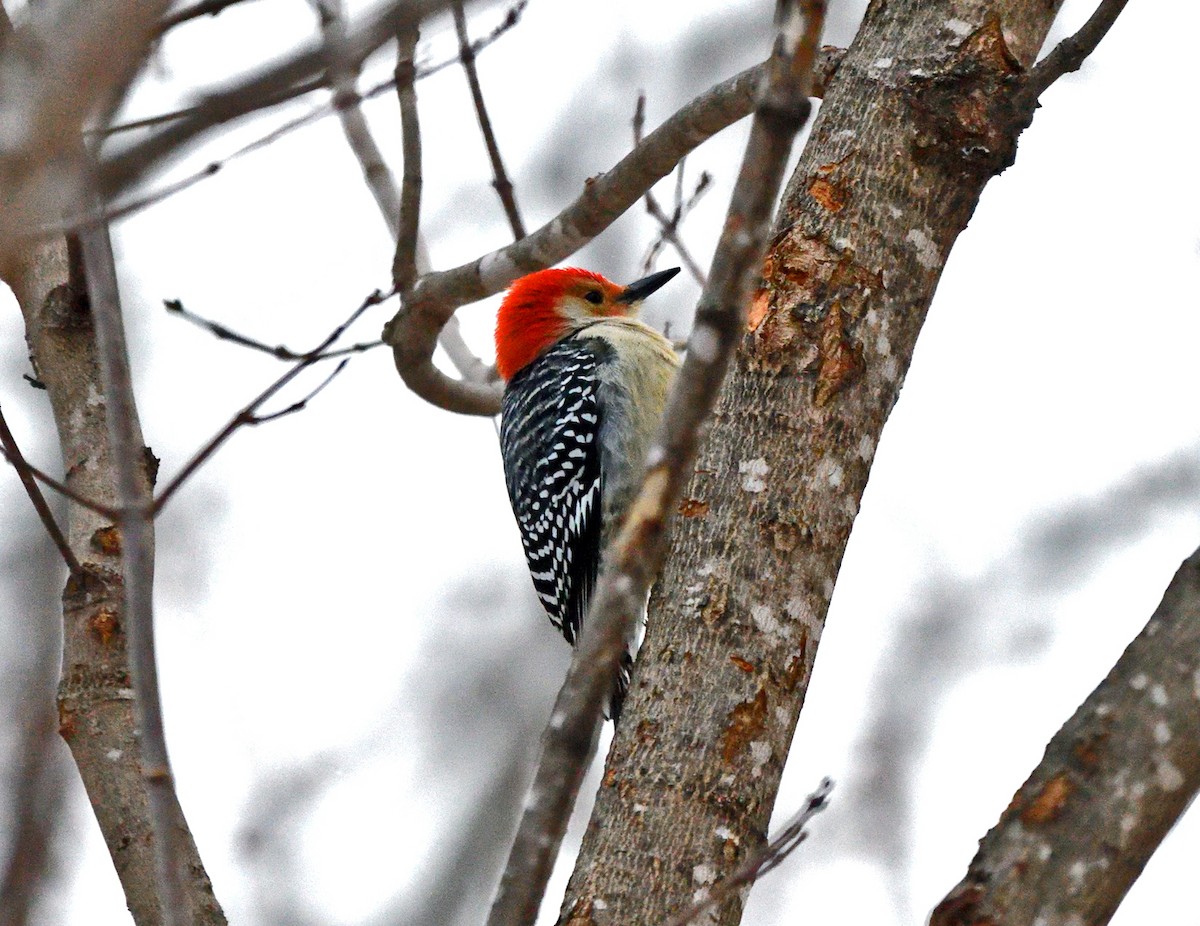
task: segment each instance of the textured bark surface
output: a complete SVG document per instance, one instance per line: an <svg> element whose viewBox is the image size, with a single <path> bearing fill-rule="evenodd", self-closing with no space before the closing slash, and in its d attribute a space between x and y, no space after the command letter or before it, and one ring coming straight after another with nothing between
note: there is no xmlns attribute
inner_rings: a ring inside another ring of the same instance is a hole
<svg viewBox="0 0 1200 926"><path fill-rule="evenodd" d="M875 0L826 93L824 105L784 198L778 235L764 271L765 285L751 309L750 324L681 509L672 555L651 601L649 625L624 721L617 731L596 806L564 903L562 919L572 923L658 923L691 901L763 842L839 567L884 422L897 397L946 256L969 218L987 181L1013 160L1016 136L1028 118L1012 103L1021 72L1037 53L1060 3L1055 0ZM744 897L736 894L711 913L708 922L737 923Z"/></svg>
<svg viewBox="0 0 1200 926"><path fill-rule="evenodd" d="M120 531L107 518L73 502L68 505L67 539L84 569L84 581L70 580L64 593L64 658L58 697L60 732L71 750L125 892L129 908L138 926L161 923L155 880L154 846L141 767L124 629ZM93 327L85 298L76 286L80 274L71 274L71 256L61 240L32 246L3 271L21 306L35 374L46 386L57 426L67 486L102 505L116 506L118 502ZM197 923L217 925L225 921L189 835L189 867L204 909L195 911ZM156 462L147 450L146 494L148 498Z"/></svg>
<svg viewBox="0 0 1200 926"><path fill-rule="evenodd" d="M984 839L966 877L934 911L930 926L977 926L1002 923L1008 926L1100 926L1108 921L1157 846L1200 789L1200 554L1199 550L1182 564L1154 615L1107 676L1048 745L1043 760Z"/></svg>

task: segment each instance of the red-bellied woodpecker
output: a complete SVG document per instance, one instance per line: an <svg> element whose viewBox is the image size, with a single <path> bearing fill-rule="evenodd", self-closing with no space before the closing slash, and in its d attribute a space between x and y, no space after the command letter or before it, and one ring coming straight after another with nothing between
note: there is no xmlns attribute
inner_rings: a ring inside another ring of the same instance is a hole
<svg viewBox="0 0 1200 926"><path fill-rule="evenodd" d="M593 272L576 269L549 269L523 277L513 284L500 307L496 327L497 369L505 381L500 437L506 483L535 589L551 621L573 646L596 584L602 551L620 523L636 489L679 361L669 341L635 317L642 301L679 272L675 267L622 287ZM617 719L628 686L631 657L626 652L610 703L610 716Z"/></svg>

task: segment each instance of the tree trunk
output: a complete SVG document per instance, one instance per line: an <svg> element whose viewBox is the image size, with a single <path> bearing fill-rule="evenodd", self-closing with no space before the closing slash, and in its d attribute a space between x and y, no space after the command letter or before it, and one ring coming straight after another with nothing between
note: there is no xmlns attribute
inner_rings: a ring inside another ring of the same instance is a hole
<svg viewBox="0 0 1200 926"><path fill-rule="evenodd" d="M689 903L762 843L809 678L835 580L884 422L896 400L947 254L970 217L987 180L1010 164L1029 109L1017 102L1021 79L1044 39L1062 0L875 0L828 91L812 136L785 194L778 231L739 353L680 512L672 555L652 597L649 624L624 720L617 730L597 803L567 893L561 918L572 923L658 923ZM707 921L730 925L739 921L745 895L735 893Z"/></svg>
<svg viewBox="0 0 1200 926"><path fill-rule="evenodd" d="M63 594L63 669L58 692L59 730L72 753L121 882L134 922L140 926L162 922L155 878L154 844L136 732L137 725L126 643L120 531L108 518L72 501L68 506L67 541L83 568L83 577L72 577ZM86 298L80 262L62 239L30 245L2 271L22 309L34 371L46 388L56 421L67 487L103 506L117 506L118 499L94 329ZM194 912L196 923L223 926L225 920L191 838L187 834L189 874L202 908ZM145 494L149 499L156 462L147 448ZM176 825L187 831L181 813Z"/></svg>

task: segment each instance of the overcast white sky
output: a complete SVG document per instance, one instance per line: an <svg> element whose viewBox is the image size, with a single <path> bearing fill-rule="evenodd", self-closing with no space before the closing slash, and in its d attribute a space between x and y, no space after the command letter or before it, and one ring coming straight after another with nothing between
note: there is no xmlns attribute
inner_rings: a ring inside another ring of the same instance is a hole
<svg viewBox="0 0 1200 926"><path fill-rule="evenodd" d="M1200 177L1196 170L1194 50L1200 7L1133 3L1082 72L1051 89L1010 170L994 180L952 254L879 452L842 572L777 809L786 817L824 774L840 784L808 843L752 895L746 923L918 923L954 882L1053 734L1144 624L1180 561L1200 543L1200 364ZM236 436L160 521L158 618L169 739L186 811L231 922L269 923L272 891L296 888L314 922L361 923L419 878L446 832L463 824L497 747L483 724L431 731L420 715L430 700L493 704L535 726L545 720L568 654L537 612L503 488L493 423L445 415L406 394L385 353L364 354L305 413ZM372 289L387 285L392 246L333 120L326 120L227 167L221 174L121 223L116 233L145 433L168 474L277 372L272 361L219 342L162 312L164 297L272 343L309 346ZM483 53L479 63L494 121L530 228L550 219L584 182L625 153L637 89L647 90L651 126L709 85L763 56L773 3L531 1L519 27ZM461 73L451 68L419 85L426 155L425 226L435 267L454 266L507 240ZM130 110L142 115L173 107L199 86L250 68L313 35L313 16L302 0L262 0L173 32ZM1196 916L1187 878L1200 854L1200 823L1192 813L1152 862L1113 923L1187 922ZM45 922L97 926L129 922L101 841L78 794L72 822L84 846ZM286 863L247 856L246 829L272 785L317 761L319 783ZM45 400L22 385L20 320L9 306L0 316L5 372L0 398L30 457L56 461ZM716 239L745 132L737 126L689 159L689 177L709 169L717 183L686 225L686 239L706 261ZM572 262L630 281L654 231L637 209ZM235 127L171 170L179 175L229 153L286 117L277 112ZM646 308L651 321L686 323L697 289L681 276ZM367 107L382 144L399 159L394 97L387 94ZM460 312L469 341L486 356L495 303ZM862 4L833 2L833 44L847 44ZM1075 29L1093 9L1090 0L1068 0L1052 41ZM428 31L432 59L452 52L444 23ZM374 338L391 305L362 322L357 338ZM2 488L6 513L25 504L12 478ZM489 29L505 8L483 6L473 30ZM278 885L261 874L278 862ZM382 55L370 75L391 70Z"/></svg>

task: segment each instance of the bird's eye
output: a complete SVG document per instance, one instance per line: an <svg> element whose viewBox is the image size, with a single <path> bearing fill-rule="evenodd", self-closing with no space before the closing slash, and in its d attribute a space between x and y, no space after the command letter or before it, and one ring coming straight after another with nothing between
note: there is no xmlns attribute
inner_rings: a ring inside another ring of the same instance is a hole
<svg viewBox="0 0 1200 926"><path fill-rule="evenodd" d="M597 305L601 304L603 301L603 294L597 290L592 290L585 295L585 299L590 302Z"/></svg>

